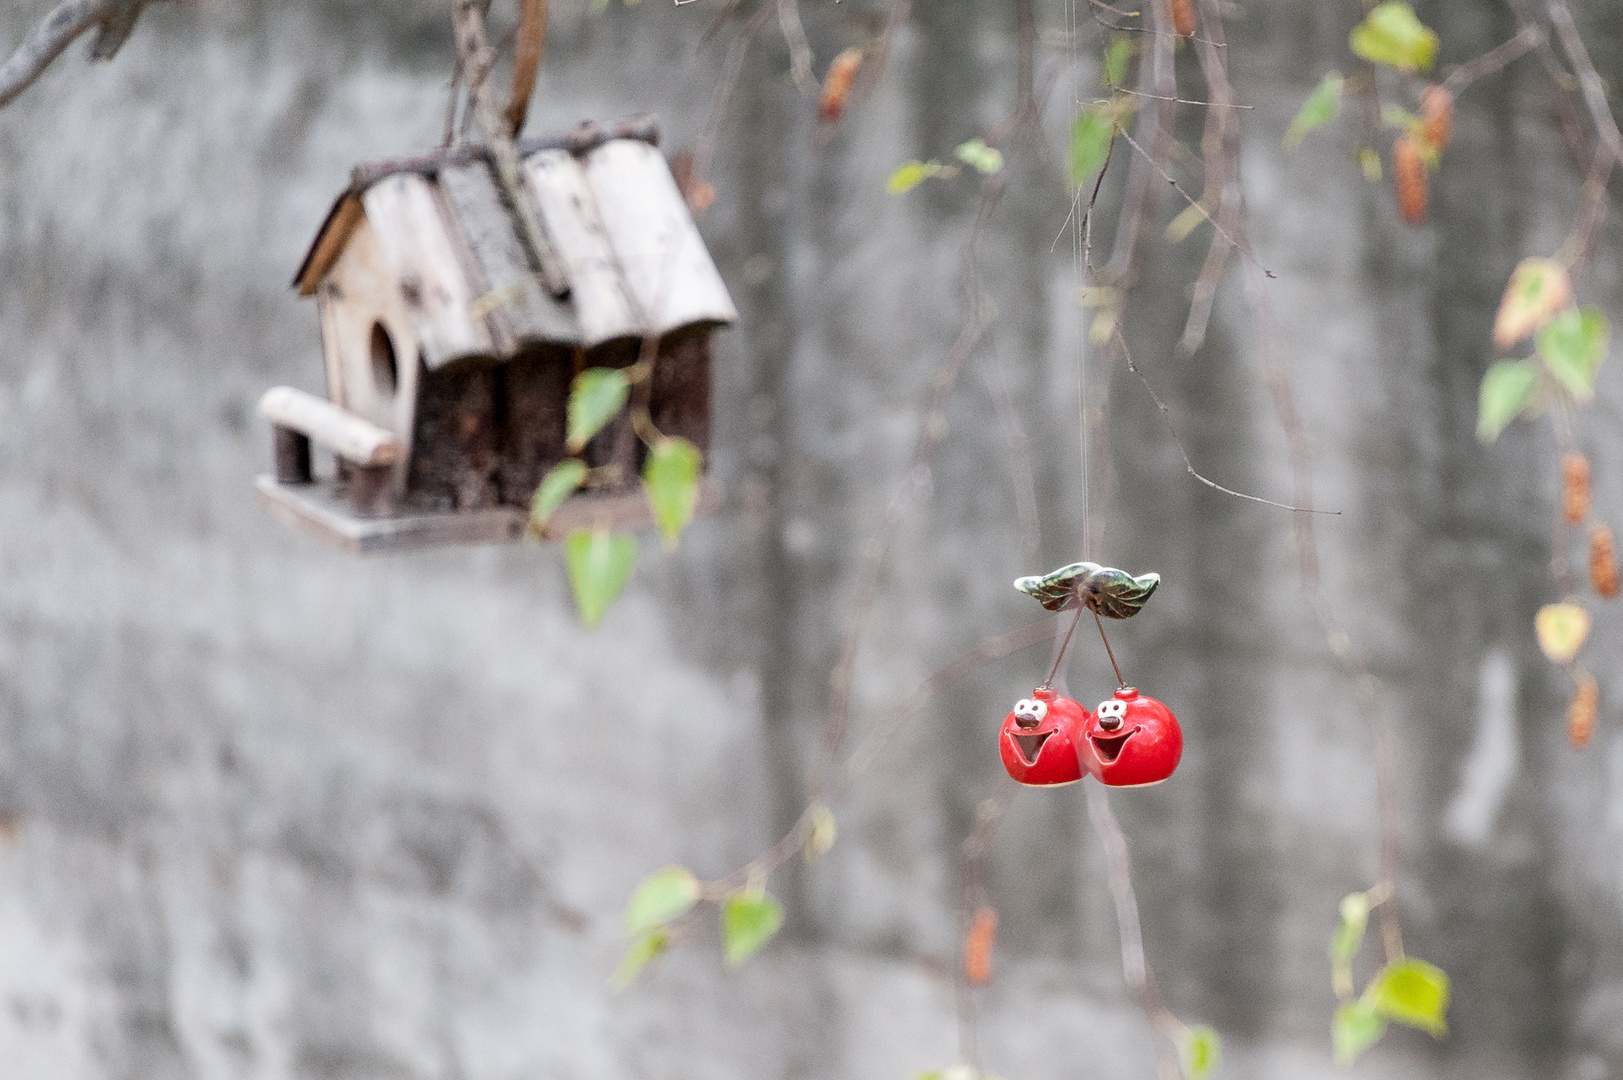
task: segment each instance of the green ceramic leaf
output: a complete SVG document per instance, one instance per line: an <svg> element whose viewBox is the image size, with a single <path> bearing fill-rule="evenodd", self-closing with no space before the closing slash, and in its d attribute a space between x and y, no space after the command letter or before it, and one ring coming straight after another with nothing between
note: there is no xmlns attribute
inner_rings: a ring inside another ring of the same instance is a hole
<svg viewBox="0 0 1623 1080"><path fill-rule="evenodd" d="M725 960L731 966L739 966L762 948L780 929L783 919L781 905L771 896L763 891L740 890L727 897L722 907L721 920Z"/></svg>
<svg viewBox="0 0 1623 1080"><path fill-rule="evenodd" d="M1013 587L1036 598L1046 610L1057 612L1074 608L1078 602L1102 617L1117 619L1129 618L1140 610L1160 583L1160 576L1152 572L1135 578L1121 570L1079 561L1042 576L1024 577L1016 580Z"/></svg>
<svg viewBox="0 0 1623 1080"><path fill-rule="evenodd" d="M680 535L692 518L699 500L702 455L696 446L687 439L675 436L664 436L654 441L644 467L643 478L652 513L667 548L674 548Z"/></svg>
<svg viewBox="0 0 1623 1080"><path fill-rule="evenodd" d="M1429 70L1435 61L1440 46L1437 34L1420 22L1411 6L1398 0L1389 0L1376 6L1350 34L1349 43L1353 52L1362 59L1410 72Z"/></svg>
<svg viewBox="0 0 1623 1080"><path fill-rule="evenodd" d="M960 145L955 152L957 158L985 175L996 174L1003 166L1003 155L995 148L987 146L982 139L977 137Z"/></svg>
<svg viewBox="0 0 1623 1080"><path fill-rule="evenodd" d="M1580 402L1587 402L1594 397L1595 376L1606 355L1610 333L1609 319L1597 308L1585 308L1580 310L1567 310L1557 315L1539 330L1537 337L1537 352L1549 372Z"/></svg>
<svg viewBox="0 0 1623 1080"><path fill-rule="evenodd" d="M635 936L664 925L686 914L699 900L699 881L686 867L672 865L653 872L640 883L630 898L624 917L624 929L628 935Z"/></svg>
<svg viewBox="0 0 1623 1080"><path fill-rule="evenodd" d="M1334 1015L1332 1027L1332 1041L1335 1060L1339 1065L1348 1066L1379 1039L1385 1031L1386 1023L1369 1001L1361 998L1355 1002L1341 1006Z"/></svg>
<svg viewBox="0 0 1623 1080"><path fill-rule="evenodd" d="M1445 1016L1450 994L1450 981L1445 972L1431 964L1411 957L1388 964L1374 979L1363 995L1383 1018L1423 1030L1440 1039L1447 1031Z"/></svg>
<svg viewBox="0 0 1623 1080"><path fill-rule="evenodd" d="M1070 150L1070 176L1073 183L1079 185L1091 179L1106 161L1116 129L1114 111L1110 105L1096 105L1085 109L1077 115L1071 129Z"/></svg>
<svg viewBox="0 0 1623 1080"><path fill-rule="evenodd" d="M637 548L636 538L628 535L616 535L606 531L578 530L570 535L565 542L565 558L568 577L573 590L582 622L589 628L595 628L600 622L607 608L626 586L635 564Z"/></svg>
<svg viewBox="0 0 1623 1080"><path fill-rule="evenodd" d="M1491 365L1482 382L1479 394L1479 417L1477 427L1477 438L1484 443L1492 443L1515 417L1531 406L1537 398L1541 377L1538 365L1530 360L1499 361Z"/></svg>
<svg viewBox="0 0 1623 1080"><path fill-rule="evenodd" d="M546 474L533 497L531 508L531 527L539 531L557 508L571 495L580 488L588 472L586 463L572 458L561 461Z"/></svg>
<svg viewBox="0 0 1623 1080"><path fill-rule="evenodd" d="M567 447L572 452L579 452L626 403L629 395L629 384L623 370L602 368L587 368L577 375L573 383L567 406Z"/></svg>
<svg viewBox="0 0 1623 1080"><path fill-rule="evenodd" d="M1179 1054L1186 1080L1206 1080L1216 1068L1219 1062L1221 1042L1217 1032L1209 1026L1199 1025L1185 1030L1179 1044Z"/></svg>
<svg viewBox="0 0 1623 1080"><path fill-rule="evenodd" d="M1340 111L1345 80L1339 72L1332 71L1326 74L1302 105L1284 137L1284 146L1293 149L1299 145L1307 133L1334 120Z"/></svg>
<svg viewBox="0 0 1623 1080"><path fill-rule="evenodd" d="M672 940L665 931L655 930L640 935L631 942L612 978L612 985L617 990L623 990L631 984L644 967L666 950Z"/></svg>

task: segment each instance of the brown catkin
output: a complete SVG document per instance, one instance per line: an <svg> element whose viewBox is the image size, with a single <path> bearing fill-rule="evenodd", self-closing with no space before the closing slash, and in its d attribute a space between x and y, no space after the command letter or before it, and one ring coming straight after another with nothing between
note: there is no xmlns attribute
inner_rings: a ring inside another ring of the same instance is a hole
<svg viewBox="0 0 1623 1080"><path fill-rule="evenodd" d="M1406 224L1417 225L1425 220L1428 198L1428 182L1425 162L1418 146L1408 135L1399 137L1394 143L1392 159L1397 206L1401 218Z"/></svg>
<svg viewBox="0 0 1623 1080"><path fill-rule="evenodd" d="M1617 560L1615 536L1611 528L1602 523L1596 523L1591 528L1589 536L1589 570L1590 582L1596 593L1607 599L1615 599L1619 594L1620 588L1619 569Z"/></svg>
<svg viewBox="0 0 1623 1080"><path fill-rule="evenodd" d="M1196 29L1196 18L1194 0L1170 0L1170 5L1173 24L1176 34L1184 37L1188 37L1194 34Z"/></svg>
<svg viewBox="0 0 1623 1080"><path fill-rule="evenodd" d="M1575 747L1585 746L1591 738L1599 711L1599 689L1597 681L1587 672L1579 670L1578 683L1570 701L1567 715L1570 744Z"/></svg>
<svg viewBox="0 0 1623 1080"><path fill-rule="evenodd" d="M825 76L820 98L819 119L823 122L831 123L838 120L843 113L856 75L862 60L862 49L848 48L837 55L831 63Z"/></svg>
<svg viewBox="0 0 1623 1080"><path fill-rule="evenodd" d="M973 986L986 986L992 982L992 956L997 934L998 918L996 910L989 906L981 906L975 913L964 943L964 969L966 982Z"/></svg>
<svg viewBox="0 0 1623 1080"><path fill-rule="evenodd" d="M1421 135L1426 143L1439 153L1447 146L1451 138L1453 110L1453 95L1441 85L1430 85L1420 95L1421 118L1423 122Z"/></svg>
<svg viewBox="0 0 1623 1080"><path fill-rule="evenodd" d="M1562 459L1562 497L1563 519L1567 524L1578 524L1587 517L1590 505L1590 468L1586 458L1579 453L1567 453Z"/></svg>

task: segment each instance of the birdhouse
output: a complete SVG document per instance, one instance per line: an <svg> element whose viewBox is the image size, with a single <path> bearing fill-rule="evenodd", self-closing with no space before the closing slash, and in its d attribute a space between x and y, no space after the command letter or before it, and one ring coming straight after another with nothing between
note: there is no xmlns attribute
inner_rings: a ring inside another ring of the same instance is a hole
<svg viewBox="0 0 1623 1080"><path fill-rule="evenodd" d="M566 456L567 402L574 377L585 368L640 368L630 401L581 451L596 481L549 517L545 536L599 524L632 525L649 519L638 478L645 449L634 428L632 409L664 435L683 436L709 456L711 332L738 316L658 146L657 124L645 119L613 125L583 125L564 136L518 142L523 206L515 204L484 147L468 146L359 166L318 232L294 283L300 295L315 297L325 364L326 399L288 386L267 391L259 410L272 426L275 472L256 481L260 501L283 521L354 552L510 540L524 535L531 499L546 472ZM312 442L331 453L333 470L319 479L312 470ZM701 513L719 500L708 478L701 491Z"/></svg>

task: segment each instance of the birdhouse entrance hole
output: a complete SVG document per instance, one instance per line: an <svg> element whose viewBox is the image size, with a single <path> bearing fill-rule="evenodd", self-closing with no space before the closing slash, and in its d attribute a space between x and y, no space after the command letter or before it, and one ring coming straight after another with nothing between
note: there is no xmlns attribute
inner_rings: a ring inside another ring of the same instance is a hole
<svg viewBox="0 0 1623 1080"><path fill-rule="evenodd" d="M398 387L398 365L392 340L384 324L380 321L373 324L370 340L371 368L375 385L380 395L392 399Z"/></svg>

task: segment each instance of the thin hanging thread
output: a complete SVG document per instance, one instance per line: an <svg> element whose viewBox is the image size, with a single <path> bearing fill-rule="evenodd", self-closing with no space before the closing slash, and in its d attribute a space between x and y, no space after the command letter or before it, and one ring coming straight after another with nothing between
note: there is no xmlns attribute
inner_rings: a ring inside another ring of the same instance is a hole
<svg viewBox="0 0 1623 1080"><path fill-rule="evenodd" d="M1108 655L1118 681L1118 686L1124 690L1127 686L1110 645L1103 629L1102 621L1096 611L1095 616L1101 638L1104 643Z"/></svg>
<svg viewBox="0 0 1623 1080"><path fill-rule="evenodd" d="M1083 608L1079 601L1076 615L1073 619L1049 674L1041 689L1050 689L1061 665L1075 629L1081 618Z"/></svg>

